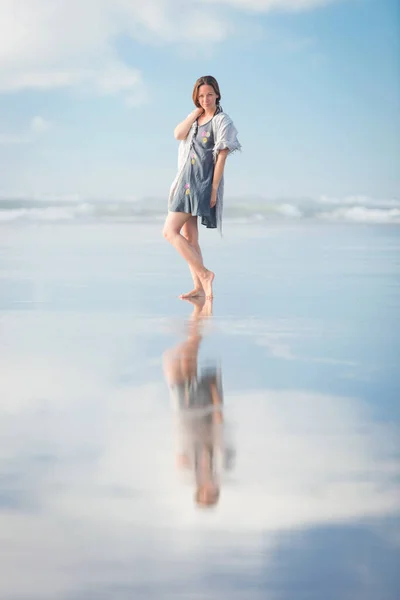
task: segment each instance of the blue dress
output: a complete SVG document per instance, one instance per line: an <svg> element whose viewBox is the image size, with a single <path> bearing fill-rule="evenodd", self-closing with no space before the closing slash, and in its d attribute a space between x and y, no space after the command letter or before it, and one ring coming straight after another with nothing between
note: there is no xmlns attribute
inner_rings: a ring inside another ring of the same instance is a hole
<svg viewBox="0 0 400 600"><path fill-rule="evenodd" d="M201 218L201 223L208 228L217 228L216 207L211 208L210 205L215 162L214 164L213 149L215 143L211 120L200 126L196 123L197 127L197 131L193 137L192 145L190 151L180 182L176 189L169 208L170 211L187 213Z"/></svg>

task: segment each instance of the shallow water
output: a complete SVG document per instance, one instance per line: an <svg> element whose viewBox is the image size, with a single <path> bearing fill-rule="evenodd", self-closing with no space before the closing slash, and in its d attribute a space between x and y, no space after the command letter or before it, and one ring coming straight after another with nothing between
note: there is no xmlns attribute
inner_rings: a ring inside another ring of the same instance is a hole
<svg viewBox="0 0 400 600"><path fill-rule="evenodd" d="M203 234L205 260L217 273L213 315L193 318L194 306L175 297L191 285L185 266L160 236L159 224L106 224L6 225L0 227L0 354L1 358L0 449L0 597L9 600L235 599L318 600L394 599L398 597L399 525L399 357L400 241L397 226L306 225L242 226L227 223L224 240L209 231ZM192 386L192 406L178 405L174 381L188 380L187 372L202 374L213 368L221 379L221 389L212 409L200 403L200 387ZM196 487L212 480L220 494L212 506L199 506L195 499ZM205 447L212 448L214 474L210 471Z"/></svg>

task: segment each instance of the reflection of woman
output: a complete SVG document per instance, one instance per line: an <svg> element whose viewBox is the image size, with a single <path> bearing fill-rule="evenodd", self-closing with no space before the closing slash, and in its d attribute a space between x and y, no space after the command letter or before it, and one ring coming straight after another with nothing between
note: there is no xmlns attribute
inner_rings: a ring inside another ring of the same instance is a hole
<svg viewBox="0 0 400 600"><path fill-rule="evenodd" d="M198 355L201 339L198 320L193 322L186 341L164 354L164 368L174 406L178 413L180 432L180 448L178 452L177 461L180 468L190 469L194 474L196 485L195 502L201 506L213 506L219 501L221 471L226 465L230 454L224 446L223 431L223 414L222 410L223 400L221 375L219 369L213 366L198 370ZM198 309L198 301L195 301L195 314Z"/></svg>

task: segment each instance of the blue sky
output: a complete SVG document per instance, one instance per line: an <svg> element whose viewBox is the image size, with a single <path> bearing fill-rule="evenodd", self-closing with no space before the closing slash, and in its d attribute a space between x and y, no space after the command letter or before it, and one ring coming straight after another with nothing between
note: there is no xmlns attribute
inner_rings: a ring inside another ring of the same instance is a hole
<svg viewBox="0 0 400 600"><path fill-rule="evenodd" d="M296 197L324 195L337 198L359 194L381 199L400 198L400 49L399 12L397 0L198 0L147 0L145 5L139 0L1 0L0 7L0 196L112 198L166 197L176 169L177 145L172 133L174 126L192 110L191 91L196 77L212 73L220 82L223 106L237 124L244 152L231 157L227 165L227 191L231 196Z"/></svg>

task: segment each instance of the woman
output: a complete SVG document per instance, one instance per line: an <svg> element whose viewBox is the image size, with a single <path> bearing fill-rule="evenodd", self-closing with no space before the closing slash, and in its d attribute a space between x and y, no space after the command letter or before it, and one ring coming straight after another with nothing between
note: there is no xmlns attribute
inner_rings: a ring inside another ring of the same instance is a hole
<svg viewBox="0 0 400 600"><path fill-rule="evenodd" d="M195 84L192 97L196 108L190 115L175 128L174 137L180 141L177 175L171 187L169 198L169 211L163 231L164 236L178 251L188 263L194 282L194 290L179 297L184 298L204 296L208 299L212 298L214 274L204 266L198 239L198 217L201 217L202 224L209 228L222 227L223 179L224 166L228 154L241 148L237 138L237 131L232 121L220 106L221 94L217 81L210 75L198 79Z"/></svg>

